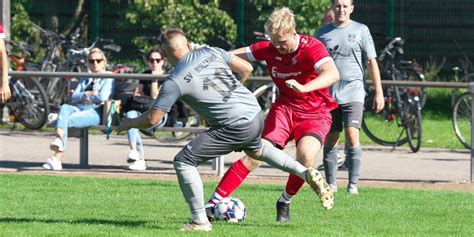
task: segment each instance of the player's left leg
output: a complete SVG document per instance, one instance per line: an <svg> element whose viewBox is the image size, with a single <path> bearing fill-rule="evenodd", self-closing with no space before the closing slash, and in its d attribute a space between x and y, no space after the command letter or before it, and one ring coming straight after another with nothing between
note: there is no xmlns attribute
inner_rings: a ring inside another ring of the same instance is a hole
<svg viewBox="0 0 474 237"><path fill-rule="evenodd" d="M308 168L312 167L314 163L314 159L321 149L322 144L324 143L324 139L330 128L331 124L331 115L327 113L316 116L311 119L306 118L299 120L302 122L296 123L294 130L295 138L297 142L296 151L296 158L299 163ZM282 222L290 222L290 212L289 207L293 198L303 185L305 181L299 177L290 174L285 188L276 204L277 216L277 221ZM322 186L328 186L324 179Z"/></svg>
<svg viewBox="0 0 474 237"><path fill-rule="evenodd" d="M276 204L277 214L277 221L282 222L290 222L290 212L289 207L291 202L293 198L301 188L306 181L295 175L290 174L288 179L284 190L281 195ZM315 137L311 136L303 136L298 142L296 150L296 160L304 166L308 168L313 166L314 162L314 159L320 150L321 148L321 144Z"/></svg>

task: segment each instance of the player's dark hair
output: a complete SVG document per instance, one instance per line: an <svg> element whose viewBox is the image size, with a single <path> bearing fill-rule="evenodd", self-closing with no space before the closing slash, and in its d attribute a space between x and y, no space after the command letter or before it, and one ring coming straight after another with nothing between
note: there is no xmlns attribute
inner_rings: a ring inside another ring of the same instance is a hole
<svg viewBox="0 0 474 237"><path fill-rule="evenodd" d="M181 35L185 37L184 31L182 29L176 28L170 28L168 29L167 29L161 33L159 39L162 45L163 44L169 44L170 40L174 38L176 36Z"/></svg>
<svg viewBox="0 0 474 237"><path fill-rule="evenodd" d="M151 54L155 53L159 53L161 57L164 57L163 51L159 48L153 48L149 50L146 55L147 59L149 59Z"/></svg>

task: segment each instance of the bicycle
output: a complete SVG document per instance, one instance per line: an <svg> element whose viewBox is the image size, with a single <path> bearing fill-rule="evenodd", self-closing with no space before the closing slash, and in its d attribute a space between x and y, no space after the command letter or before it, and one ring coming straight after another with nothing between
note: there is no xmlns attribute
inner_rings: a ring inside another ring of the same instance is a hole
<svg viewBox="0 0 474 237"><path fill-rule="evenodd" d="M47 121L47 117L49 113L48 98L42 86L38 82L38 81L32 78L27 77L22 79L16 78L10 79L9 84L13 96L4 104L14 116L16 121L20 122L21 124L30 129L40 129Z"/></svg>
<svg viewBox="0 0 474 237"><path fill-rule="evenodd" d="M471 120L472 116L471 112L472 108L471 105L472 101L472 97L470 92L465 90L460 90L454 87L451 94L452 116L452 123L453 129L458 139L466 149L471 149ZM458 66L453 68L454 74L454 82L474 82L474 73L469 73L465 75L459 79L458 75L460 70Z"/></svg>
<svg viewBox="0 0 474 237"><path fill-rule="evenodd" d="M278 96L279 95L277 86L272 82L263 85L257 88L253 93L257 100L261 108L263 114L265 117L268 113L272 104L275 102Z"/></svg>
<svg viewBox="0 0 474 237"><path fill-rule="evenodd" d="M408 143L412 152L416 152L420 149L422 137L422 117L421 113L423 92L421 88L403 88L396 86L384 88L385 106L382 113L376 113L372 108L374 96L373 91L369 91L364 104L364 114L362 124L362 128L369 138L377 144L396 147ZM390 58L390 64L388 68L382 76L385 80L402 81L407 81L406 74L403 73L395 63L396 56L403 53L402 47L404 42L402 38L398 37L391 40L382 52L379 58L383 59L387 54ZM411 62L401 60L400 64L406 67L411 67Z"/></svg>
<svg viewBox="0 0 474 237"><path fill-rule="evenodd" d="M46 93L43 88L37 80L38 79L26 77L27 78L10 78L9 83L10 89L11 87L12 97L5 104L9 110L9 111L15 118L15 122L17 121L29 129L40 129L47 121L47 117L49 113L48 98ZM28 59L32 54L31 48L18 45L10 41L11 48L8 53L8 56L11 60L12 64L16 69L18 71L35 71L39 70L39 65L32 63Z"/></svg>
<svg viewBox="0 0 474 237"><path fill-rule="evenodd" d="M118 52L121 50L121 46L114 44L112 39L96 38L89 46L78 41L80 37L79 28L67 37L58 34L50 30L42 28L34 23L33 25L44 36L48 39L48 42L46 55L41 64L41 71L51 72L60 71L82 72L87 71L87 66L86 59L89 52L92 48L96 47L99 43L103 43L102 47L105 51ZM55 77L51 78L40 78L40 82L43 86L49 96L49 101L52 111L55 112L59 111L60 105L66 103L72 91L71 82L75 80L75 78L64 78ZM117 73L129 70L129 67L116 70Z"/></svg>

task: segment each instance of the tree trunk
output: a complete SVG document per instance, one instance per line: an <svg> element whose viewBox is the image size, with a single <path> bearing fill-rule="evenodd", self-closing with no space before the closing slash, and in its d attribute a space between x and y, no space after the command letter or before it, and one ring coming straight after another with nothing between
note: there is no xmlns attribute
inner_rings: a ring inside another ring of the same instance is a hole
<svg viewBox="0 0 474 237"><path fill-rule="evenodd" d="M62 35L66 35L70 34L74 27L77 23L79 21L80 15L81 15L84 3L84 0L79 0L75 10L75 12L72 18L71 22L67 28L62 32Z"/></svg>

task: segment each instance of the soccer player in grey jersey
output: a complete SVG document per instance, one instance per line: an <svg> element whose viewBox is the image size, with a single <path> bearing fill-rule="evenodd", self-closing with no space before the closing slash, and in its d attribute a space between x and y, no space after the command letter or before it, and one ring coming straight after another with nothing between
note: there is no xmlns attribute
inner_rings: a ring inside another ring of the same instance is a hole
<svg viewBox="0 0 474 237"><path fill-rule="evenodd" d="M334 191L337 191L336 179L337 159L337 150L336 146L339 139L339 134L342 130L344 124L346 146L345 147L346 161L349 171L349 180L347 191L352 194L358 194L357 182L359 178L362 150L359 139L359 131L361 127L363 112L363 107L365 94L364 85L364 74L366 65L373 81L375 92L374 108L378 113L384 108L384 100L375 48L370 32L367 26L350 19L350 16L354 9L353 0L334 0L332 8L335 14L335 20L333 24L328 24L323 27L316 33L316 37L325 44L328 50L335 62L340 74L340 80L333 85L331 89L331 93L338 103L339 107L331 112L333 119L331 130L327 136L323 151L323 163L325 168L326 180Z"/></svg>
<svg viewBox="0 0 474 237"><path fill-rule="evenodd" d="M202 181L196 167L203 162L234 151L243 151L252 158L264 161L275 167L298 176L306 181L318 195L325 206L329 209L333 206L333 196L324 189L328 185L317 170L305 167L281 151L270 146L262 146L260 137L263 127L263 120L260 114L260 108L253 94L240 83L247 79L253 68L250 63L221 49L213 47L204 47L191 52L189 44L182 30L178 29L170 29L163 32L160 38L162 48L167 59L176 68L162 85L158 96L151 109L135 119L124 119L116 132L126 131L131 128L146 128L158 123L176 100L180 98L187 103L201 116L208 121L210 128L188 144L177 154L174 160L174 166L182 193L191 211L191 222L183 227L182 231L211 231L212 227L205 212ZM232 71L237 73L240 77L240 81L233 75Z"/></svg>

